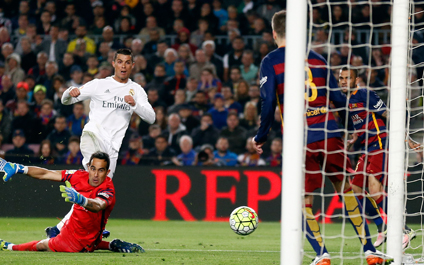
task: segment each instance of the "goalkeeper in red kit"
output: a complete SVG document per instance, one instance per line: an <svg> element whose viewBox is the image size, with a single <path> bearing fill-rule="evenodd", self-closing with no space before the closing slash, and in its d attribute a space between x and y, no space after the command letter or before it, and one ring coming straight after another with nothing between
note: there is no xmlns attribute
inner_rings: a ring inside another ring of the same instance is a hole
<svg viewBox="0 0 424 265"><path fill-rule="evenodd" d="M57 237L20 244L13 244L0 239L0 250L21 251L40 251L63 252L91 252L97 249L101 249L110 250L116 252L144 252L143 248L137 244L133 244L116 239L111 242L102 241L102 233L115 204L115 190L111 178L106 178L109 171L110 160L108 154L100 151L93 153L89 161L89 172L81 170L71 170L53 171L42 168L10 163L5 160L0 158L0 171L4 172L4 181L8 181L11 177L17 173L26 174L33 178L42 180L61 181L67 184L60 186L60 191L65 200L74 204L74 210L70 218L65 223L61 232Z"/></svg>
<svg viewBox="0 0 424 265"><path fill-rule="evenodd" d="M308 55L306 74L308 88L305 94L307 102L307 110L305 114L307 123L307 149L305 163L306 170L305 179L305 194L303 214L303 229L309 242L316 253L316 257L310 265L331 265L331 258L327 250L320 232L319 224L316 220L312 210L313 197L312 192L323 186L323 176L321 170L327 173L335 189L342 199L344 203L347 216L359 238L369 265L381 264L393 258L375 249L371 241L368 226L362 215L362 207L355 196L349 183L345 178L345 171L351 171L350 161L345 153L344 144L341 138L341 134L335 119L334 111L329 108L331 100L338 110L341 118L346 118L343 114L347 106L346 96L340 91L336 80L328 68L325 59L311 50ZM274 118L274 112L277 102L283 117L284 89L306 89L302 86L298 88L284 87L284 78L290 78L284 75L285 59L285 29L286 25L285 12L281 11L274 14L272 21L273 37L279 48L269 53L262 61L260 69L260 89L262 104L261 123L256 136L252 140L258 153L263 153L262 147L265 142Z"/></svg>

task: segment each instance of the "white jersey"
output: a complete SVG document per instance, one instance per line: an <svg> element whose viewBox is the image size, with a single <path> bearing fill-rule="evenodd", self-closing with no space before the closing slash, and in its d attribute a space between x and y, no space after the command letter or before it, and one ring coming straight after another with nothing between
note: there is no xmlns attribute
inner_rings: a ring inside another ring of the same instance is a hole
<svg viewBox="0 0 424 265"><path fill-rule="evenodd" d="M75 87L70 87L64 93L62 97L62 103L68 105L91 98L90 104L89 121L85 126L83 130L93 133L98 137L106 142L110 143L113 149L119 151L121 145L130 121L133 112L135 112L145 121L150 124L153 124L155 120L155 113L147 98L147 94L141 86L129 79L126 83L121 83L117 81L112 77L108 77L103 79L95 79L80 87L80 95L75 98L70 95L70 91ZM137 105L131 106L124 101L125 95L131 95L134 99Z"/></svg>

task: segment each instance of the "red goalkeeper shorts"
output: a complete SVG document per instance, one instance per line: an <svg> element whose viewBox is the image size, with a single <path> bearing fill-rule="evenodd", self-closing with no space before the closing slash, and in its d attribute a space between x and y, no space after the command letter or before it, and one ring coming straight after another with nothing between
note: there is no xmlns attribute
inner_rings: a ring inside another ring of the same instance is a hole
<svg viewBox="0 0 424 265"><path fill-rule="evenodd" d="M55 237L50 239L48 244L50 249L54 252L74 252L72 253L79 252L87 252L79 243L77 240L73 240L69 237L65 235L60 234Z"/></svg>
<svg viewBox="0 0 424 265"><path fill-rule="evenodd" d="M350 161L345 153L344 144L340 138L332 138L308 144L307 147L305 165L306 169L305 178L305 192L308 193L315 191L316 189L324 187L324 179L321 171L322 169L332 182L342 181L345 177L345 172L353 172Z"/></svg>
<svg viewBox="0 0 424 265"><path fill-rule="evenodd" d="M362 188L363 189L368 187L368 179L366 176L371 174L385 186L387 181L388 156L387 151L385 150L376 150L368 153L367 155L363 154L358 161L356 168L357 176L356 173L352 181L352 184Z"/></svg>

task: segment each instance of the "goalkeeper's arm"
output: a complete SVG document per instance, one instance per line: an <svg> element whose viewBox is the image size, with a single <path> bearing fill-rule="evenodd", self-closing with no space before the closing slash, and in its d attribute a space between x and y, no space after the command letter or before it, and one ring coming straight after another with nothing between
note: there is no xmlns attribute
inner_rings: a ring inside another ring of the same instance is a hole
<svg viewBox="0 0 424 265"><path fill-rule="evenodd" d="M54 171L48 170L43 168L30 166L30 167L19 164L12 163L0 158L0 172L4 172L3 180L6 182L14 175L18 173L20 174L24 174L28 175L33 178L37 179L57 181L62 181L61 171Z"/></svg>
<svg viewBox="0 0 424 265"><path fill-rule="evenodd" d="M95 199L87 198L85 197L74 189L71 185L69 181L66 181L65 184L66 186L62 185L60 186L60 190L62 194L62 197L64 197L66 202L70 202L79 205L92 212L98 212L103 210L107 208L107 203L103 200L99 198L93 198Z"/></svg>

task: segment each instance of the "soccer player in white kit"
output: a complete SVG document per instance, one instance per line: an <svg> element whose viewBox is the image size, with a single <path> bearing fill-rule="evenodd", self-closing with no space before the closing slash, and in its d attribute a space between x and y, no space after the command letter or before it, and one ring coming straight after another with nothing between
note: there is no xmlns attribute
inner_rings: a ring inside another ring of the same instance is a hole
<svg viewBox="0 0 424 265"><path fill-rule="evenodd" d="M130 49L119 49L115 54L112 64L115 71L115 75L102 79L95 79L87 83L79 88L70 86L64 93L61 100L63 104L68 105L88 99L91 99L90 103L89 122L85 125L82 133L80 147L83 158L83 166L87 170L88 163L91 156L94 152L99 151L108 153L110 157L110 172L108 176L112 178L116 167L118 157L118 153L130 121L133 111L149 124L153 124L155 120L155 113L147 98L147 94L141 86L129 79L134 65L133 56ZM69 218L72 212L72 209L57 226L57 230L54 228L47 228L46 231L49 237L53 237L58 234L63 225Z"/></svg>

